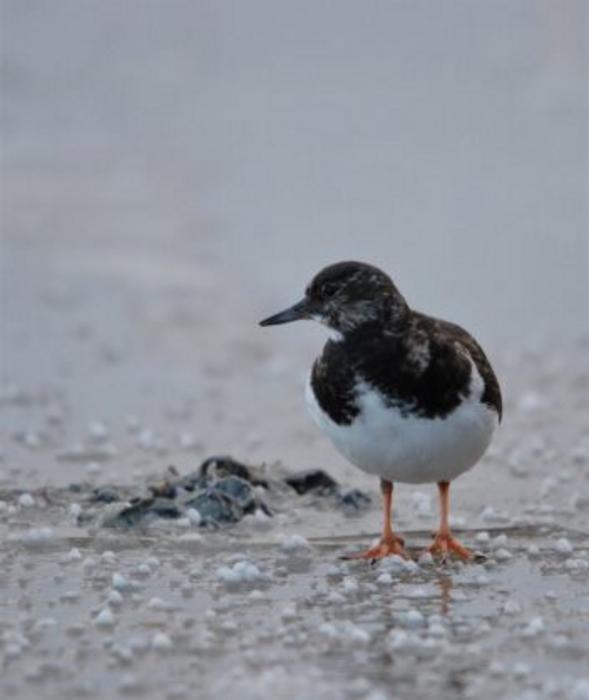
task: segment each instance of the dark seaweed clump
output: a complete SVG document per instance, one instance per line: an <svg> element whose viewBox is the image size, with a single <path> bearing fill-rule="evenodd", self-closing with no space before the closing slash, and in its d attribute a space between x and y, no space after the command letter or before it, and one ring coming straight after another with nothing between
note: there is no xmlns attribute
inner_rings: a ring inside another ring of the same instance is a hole
<svg viewBox="0 0 589 700"><path fill-rule="evenodd" d="M359 510L369 504L371 499L368 495L358 489L354 489L347 491L342 491L340 486L331 476L321 469L313 469L299 472L285 478L285 483L300 495L312 493L322 496L333 497L338 505L350 510Z"/></svg>
<svg viewBox="0 0 589 700"><path fill-rule="evenodd" d="M202 527L214 528L239 522L245 515L252 514L259 510L271 517L272 511L261 494L263 490L284 489L284 483L299 495L311 494L329 499L337 505L348 510L358 510L370 502L370 497L358 490L343 492L335 480L324 471L319 469L304 471L290 475L280 481L271 482L263 476L258 468L247 466L227 456L215 456L205 460L197 470L181 476L173 466L169 468L165 478L161 481L148 487L147 493L134 495L111 486L104 486L93 490L88 499L91 504L109 504L112 511L102 518L102 525L110 527L133 527L155 518L172 519L183 517L191 507L200 513ZM112 508L117 503L121 504L120 508Z"/></svg>

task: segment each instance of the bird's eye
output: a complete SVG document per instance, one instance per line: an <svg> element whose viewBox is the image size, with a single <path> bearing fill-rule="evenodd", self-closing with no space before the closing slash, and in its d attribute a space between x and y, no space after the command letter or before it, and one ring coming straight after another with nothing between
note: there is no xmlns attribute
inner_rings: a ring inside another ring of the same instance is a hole
<svg viewBox="0 0 589 700"><path fill-rule="evenodd" d="M321 288L321 295L326 298L334 296L338 290L338 286L334 283L324 283Z"/></svg>

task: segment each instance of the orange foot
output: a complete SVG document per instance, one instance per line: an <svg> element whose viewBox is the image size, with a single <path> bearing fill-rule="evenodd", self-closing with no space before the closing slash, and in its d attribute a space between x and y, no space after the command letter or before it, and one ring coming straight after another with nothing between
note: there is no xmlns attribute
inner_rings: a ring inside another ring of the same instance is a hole
<svg viewBox="0 0 589 700"><path fill-rule="evenodd" d="M393 534L391 537L381 539L377 545L366 550L349 554L343 556L342 559L347 560L364 559L375 560L383 558L388 556L397 555L407 559L408 555L404 547L404 539Z"/></svg>
<svg viewBox="0 0 589 700"><path fill-rule="evenodd" d="M425 550L433 555L438 554L442 554L442 561L446 561L449 553L452 552L464 560L472 559L473 555L472 551L465 547L449 533L441 533L439 532L433 535L434 540L430 546Z"/></svg>

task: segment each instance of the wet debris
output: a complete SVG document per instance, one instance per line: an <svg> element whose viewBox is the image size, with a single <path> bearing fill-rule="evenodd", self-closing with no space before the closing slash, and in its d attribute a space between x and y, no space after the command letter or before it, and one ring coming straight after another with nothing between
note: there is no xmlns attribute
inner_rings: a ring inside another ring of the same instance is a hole
<svg viewBox="0 0 589 700"><path fill-rule="evenodd" d="M328 474L324 470L318 469L312 469L299 472L289 476L284 479L285 483L290 487L299 495L304 495L310 493L335 499L336 505L350 511L360 510L370 504L371 500L369 496L358 489L354 489L347 491L343 491L337 482Z"/></svg>
<svg viewBox="0 0 589 700"><path fill-rule="evenodd" d="M356 510L360 510L368 506L372 499L364 492L358 489L353 489L342 493L338 491L337 496L339 504L345 509Z"/></svg>
<svg viewBox="0 0 589 700"><path fill-rule="evenodd" d="M200 525L216 526L225 523L235 523L242 519L246 514L255 512L259 507L270 516L270 509L261 501L256 498L250 485L246 482L236 477L227 477L202 491L188 501L186 505L200 513L201 519Z"/></svg>
<svg viewBox="0 0 589 700"><path fill-rule="evenodd" d="M302 471L285 478L285 483L293 489L301 496L310 492L315 492L321 495L332 495L338 488L337 482L323 470L318 469Z"/></svg>
<svg viewBox="0 0 589 700"><path fill-rule="evenodd" d="M253 486L269 487L268 481L260 476L255 468L246 466L227 456L221 457L210 457L203 462L200 468L200 472L201 478L206 478L213 474L218 478L222 478L228 476L234 476L248 482Z"/></svg>
<svg viewBox="0 0 589 700"><path fill-rule="evenodd" d="M132 527L137 525L144 521L146 517L153 518L175 519L181 517L182 511L173 500L162 498L147 497L135 499L128 505L123 506L122 509L114 513L108 517L102 519L101 524L106 527Z"/></svg>
<svg viewBox="0 0 589 700"><path fill-rule="evenodd" d="M122 500L120 492L118 491L116 487L108 486L94 488L88 500L94 503L106 503L104 504L113 503Z"/></svg>
<svg viewBox="0 0 589 700"><path fill-rule="evenodd" d="M114 486L103 486L92 490L87 501L95 506L108 505L98 518L99 524L106 527L132 528L157 519L179 520L193 526L212 528L234 524L240 521L247 515L271 517L273 513L266 500L266 495L294 492L299 495L311 494L327 498L337 507L355 512L370 503L370 497L360 490L343 491L337 482L323 470L309 470L273 480L267 478L260 468L245 465L228 456L214 456L205 460L196 471L182 475L171 465L162 479L147 485L145 493L137 495ZM79 523L92 521L86 515L79 518Z"/></svg>
<svg viewBox="0 0 589 700"><path fill-rule="evenodd" d="M99 515L99 524L106 527L133 527L157 519L187 520L188 525L214 527L239 522L244 516L260 510L268 517L273 513L259 495L259 489L268 489L268 483L257 474L255 468L248 467L228 457L216 457L205 460L198 470L182 476L175 467L169 467L163 479L147 485L143 493L138 494L115 486L105 486L93 489L88 499L89 504L111 506Z"/></svg>
<svg viewBox="0 0 589 700"><path fill-rule="evenodd" d="M175 521L181 527L215 528L233 525L249 515L253 525L262 525L272 518L274 510L288 508L288 501L306 496L306 504L312 507L337 508L353 513L365 508L370 502L370 497L359 489L345 490L325 471L317 469L291 474L281 474L278 468L270 478L262 467L245 465L227 456L214 456L205 460L198 469L182 475L171 465L159 479L152 479L138 486L108 484L97 486L87 482L71 484L63 491L56 489L31 493L13 492L14 506L6 505L19 511L46 502L62 507L67 514L69 521L78 525L128 529L142 527L158 521Z"/></svg>

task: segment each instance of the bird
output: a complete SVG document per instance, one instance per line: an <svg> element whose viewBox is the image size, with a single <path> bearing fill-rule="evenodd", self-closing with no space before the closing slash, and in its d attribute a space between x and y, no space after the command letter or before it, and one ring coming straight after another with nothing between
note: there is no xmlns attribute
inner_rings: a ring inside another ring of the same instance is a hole
<svg viewBox="0 0 589 700"><path fill-rule="evenodd" d="M305 400L312 417L340 453L358 469L380 478L384 518L381 536L377 543L364 550L346 555L346 559L378 559L393 555L408 557L404 540L392 527L392 506L395 482L414 484L437 483L440 511L439 525L426 551L445 562L451 554L468 561L474 554L453 535L449 521L449 489L453 481L476 464L484 454L502 417L502 394L496 374L479 343L459 325L413 310L388 274L373 265L354 261L341 261L323 268L306 287L303 299L288 308L261 321L260 326L271 326L302 320L315 320L328 329L328 338L321 352L312 365L305 391Z"/></svg>

